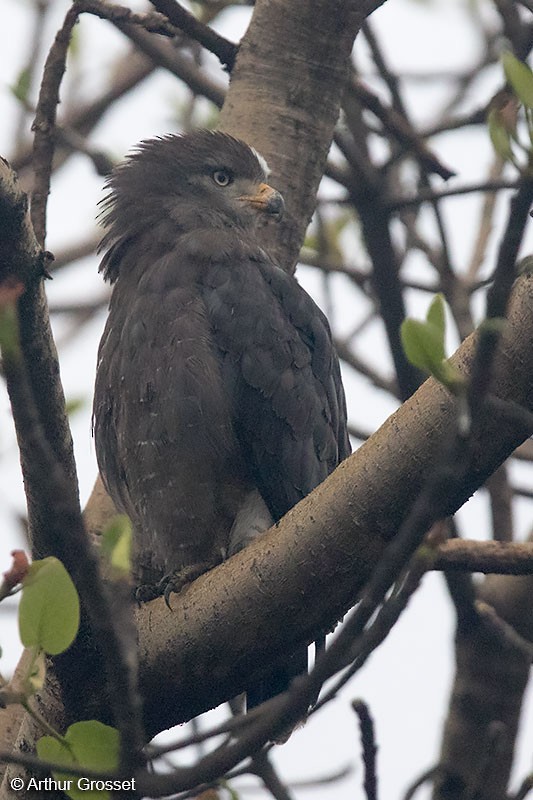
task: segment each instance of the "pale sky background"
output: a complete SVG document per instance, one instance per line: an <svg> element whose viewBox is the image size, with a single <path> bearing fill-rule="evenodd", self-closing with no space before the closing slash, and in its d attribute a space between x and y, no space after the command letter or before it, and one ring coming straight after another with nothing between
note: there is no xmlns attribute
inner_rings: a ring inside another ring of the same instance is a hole
<svg viewBox="0 0 533 800"><path fill-rule="evenodd" d="M358 800L363 797L359 734L350 701L360 697L368 703L376 725L380 798L399 800L414 779L437 761L441 732L453 671L453 612L440 574L429 574L393 632L335 702L331 703L274 754L282 778L288 782L327 775L349 764L354 768L350 777L342 782L310 790L294 790L296 800ZM430 3L398 0L386 3L371 19L392 67L408 73L468 69L476 60L480 42L469 18L468 3L440 0ZM188 95L172 75L160 71L117 104L90 136L91 144L119 158L140 139L176 130L175 109ZM82 504L87 500L97 471L90 431L90 408L98 342L106 315L102 313L61 350L61 368L67 398L85 398L85 405L72 419ZM48 249L58 252L94 228L97 201L102 197L102 180L85 157L77 155L54 178L49 206ZM18 0L2 0L0 15L0 154L9 158L19 113L18 104L8 90L28 58L32 4ZM116 54L128 46L127 40L106 22L85 16L78 28L78 53L63 91L65 102L93 97L106 85ZM3 385L0 391L0 518L3 534L0 555L0 571L8 567L10 550L22 543L14 512L24 510L24 498L8 400ZM458 172L457 185L477 180L484 175L493 155L487 134L477 128L436 138L432 143L443 161ZM47 286L50 301L87 302L105 292L94 255L59 273ZM377 428L395 408L392 400L346 370L344 376L350 410L368 431ZM471 252L480 197L454 198L443 209L453 231L452 254L458 268L468 263ZM365 314L365 305L344 278L334 280L335 325L339 331L349 331ZM20 652L16 627L15 601L7 601L0 610L0 643L4 651L0 664L1 674L10 675ZM405 94L414 120L428 123L448 90L443 83L442 94L421 82L409 81ZM531 691L524 715L515 774L515 786L533 767L533 699ZM372 356L380 371L390 374L390 360L380 326L372 324L357 341L358 352ZM476 497L459 514L465 536L484 539L487 520L485 501ZM225 12L218 27L223 34L236 41L245 30L251 10L246 8ZM490 97L502 76L496 66L481 86L477 81L467 101L476 107ZM45 30L46 50L69 5L68 0L53 0ZM296 274L321 305L325 305L321 275L303 267ZM532 524L532 503L517 502L517 527L523 538ZM343 243L352 263L365 264L355 236L346 232ZM421 316L429 301L429 295L409 295L410 311ZM531 470L512 467L518 483L531 486ZM362 40L357 46L359 65L369 64ZM408 266L411 273L428 277L414 257ZM214 58L209 59L220 82L227 80ZM55 325L58 336L70 330L67 320ZM341 194L340 189L325 183L323 192ZM416 794L417 800L430 798L427 787ZM483 5L488 23L493 11L488 3ZM458 340L450 333L450 352ZM493 257L497 239L493 240L489 255ZM531 251L531 236L523 252ZM489 271L494 261L489 256L486 267ZM500 220L507 204L500 203ZM250 786L252 779L246 778L240 784Z"/></svg>

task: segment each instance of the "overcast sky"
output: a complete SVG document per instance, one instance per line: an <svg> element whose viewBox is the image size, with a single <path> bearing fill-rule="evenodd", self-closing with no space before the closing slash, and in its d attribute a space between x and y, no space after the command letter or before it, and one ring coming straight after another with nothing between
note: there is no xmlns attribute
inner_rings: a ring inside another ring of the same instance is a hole
<svg viewBox="0 0 533 800"><path fill-rule="evenodd" d="M350 764L355 772L343 782L313 790L296 790L296 799L351 800L363 798L359 736L350 700L361 697L368 703L376 723L381 798L397 800L416 777L437 761L441 730L453 671L453 613L440 575L429 574L391 635L337 700L324 709L275 753L284 781L322 777ZM480 46L467 9L468 3L445 1L426 3L398 0L388 3L371 18L393 68L409 73L466 69L474 63ZM90 142L118 159L139 139L176 130L176 109L188 96L171 75L160 72L119 103L95 130ZM90 431L90 407L98 341L105 319L104 311L61 349L62 375L68 399L82 398L84 405L72 418L82 502L87 499L97 471ZM102 195L102 180L85 157L76 155L54 178L49 208L49 249L57 253L95 229L96 204ZM0 154L9 157L13 152L13 139L21 113L8 88L27 61L32 22L30 1L3 0L0 15ZM77 32L79 50L70 70L64 98L91 98L104 86L117 53L128 46L123 37L103 21L84 18ZM22 542L14 513L25 507L8 401L2 386L0 390L0 517L3 533L0 570L9 564L9 551ZM445 163L456 169L461 184L482 178L493 155L488 138L476 130L438 138L432 143ZM47 285L50 302L87 302L106 292L97 271L97 256L91 256L65 270ZM395 408L391 400L344 371L350 411L370 430L377 428ZM479 208L479 198L461 198L449 203L444 211L454 232L452 250L458 264L466 263L473 244L472 209ZM341 277L334 283L336 329L347 332L365 313L366 307ZM445 85L429 94L426 83L410 80L405 92L414 120L428 123L448 90ZM9 674L19 656L13 600L0 613L3 674ZM385 374L391 372L383 334L377 325L370 325L357 343ZM515 774L521 778L532 769L533 700L530 695ZM482 538L487 518L485 502L476 498L459 515L469 538ZM224 14L218 29L235 41L245 29L251 9L244 8ZM474 85L470 99L473 108L487 100L500 79L496 67L484 83ZM45 28L46 48L69 4L66 0L54 0ZM326 309L321 276L303 268L297 276ZM531 503L518 503L518 528L524 537L532 523ZM355 235L346 232L345 248L352 248L354 261L363 259ZM430 297L409 295L412 312L421 314ZM69 332L68 318L55 325L60 338ZM514 467L521 483L531 482L531 473ZM358 64L369 63L363 44L358 49ZM222 83L226 78L212 58L213 72ZM417 275L421 267L414 259L409 268ZM429 798L429 790L421 790L416 798ZM329 184L322 191L335 193ZM476 136L474 148L467 139ZM205 103L199 113L209 113ZM451 333L450 347L457 341Z"/></svg>

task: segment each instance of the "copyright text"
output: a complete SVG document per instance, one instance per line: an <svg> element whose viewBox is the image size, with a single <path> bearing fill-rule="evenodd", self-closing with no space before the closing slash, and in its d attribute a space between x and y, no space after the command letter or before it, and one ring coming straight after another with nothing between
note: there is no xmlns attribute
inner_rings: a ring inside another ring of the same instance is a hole
<svg viewBox="0 0 533 800"><path fill-rule="evenodd" d="M21 777L16 777L11 780L11 787L12 791L33 790L41 792L60 791L69 791L77 788L80 792L89 791L122 791L135 790L135 779L123 780L111 780L91 779L82 777L60 780L49 777L44 779L39 779L32 777L25 781Z"/></svg>

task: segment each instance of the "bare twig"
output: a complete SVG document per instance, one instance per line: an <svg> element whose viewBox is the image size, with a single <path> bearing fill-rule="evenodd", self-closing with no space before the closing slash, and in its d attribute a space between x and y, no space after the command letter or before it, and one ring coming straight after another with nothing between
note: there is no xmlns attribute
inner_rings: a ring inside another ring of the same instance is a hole
<svg viewBox="0 0 533 800"><path fill-rule="evenodd" d="M63 126L86 137L115 102L134 88L154 71L154 65L141 55L134 52L118 60L113 71L115 77L111 85L98 97L87 104L80 105L73 109L62 118L61 122ZM31 147L25 147L16 153L12 161L13 168L19 173L31 166L33 154ZM65 154L58 148L54 165L56 167L64 162Z"/></svg>
<svg viewBox="0 0 533 800"><path fill-rule="evenodd" d="M527 796L533 789L533 774L526 777L522 783L519 789L512 799L513 800L524 800Z"/></svg>
<svg viewBox="0 0 533 800"><path fill-rule="evenodd" d="M54 129L59 98L59 89L65 70L67 53L73 28L78 19L79 12L77 6L73 5L68 11L47 57L40 90L35 119L32 128L35 133L33 150L35 181L31 204L32 222L38 242L43 246L46 238L46 205L50 187L50 180L54 147Z"/></svg>
<svg viewBox="0 0 533 800"><path fill-rule="evenodd" d="M275 800L292 800L292 796L287 788L282 782L276 772L265 750L261 750L252 757L250 771L259 777L268 791Z"/></svg>
<svg viewBox="0 0 533 800"><path fill-rule="evenodd" d="M170 37L172 38L179 34L179 30L169 22L168 18L163 13L135 13L130 8L97 0L76 0L76 5L79 13L85 12L101 18L106 19L115 24L119 23L137 25L141 27L148 32Z"/></svg>
<svg viewBox="0 0 533 800"><path fill-rule="evenodd" d="M427 782L435 778L440 771L440 767L438 765L431 768L422 773L408 789L404 796L403 800L412 800L418 790Z"/></svg>
<svg viewBox="0 0 533 800"><path fill-rule="evenodd" d="M355 93L361 103L375 114L401 145L412 152L420 163L424 165L429 171L438 175L446 180L453 177L456 173L441 163L437 157L427 146L419 135L404 117L396 111L385 106L376 94L372 91L359 80L354 80L349 88Z"/></svg>
<svg viewBox="0 0 533 800"><path fill-rule="evenodd" d="M181 80L196 94L204 96L220 108L224 104L225 90L219 82L213 79L190 58L179 52L167 41L159 41L138 26L118 21L113 24L120 30L144 53L156 64L166 69Z"/></svg>
<svg viewBox="0 0 533 800"><path fill-rule="evenodd" d="M483 199L477 235L472 254L469 261L466 276L468 283L473 284L476 280L479 271L484 261L489 238L493 228L493 218L498 194L494 192L488 192ZM496 156L490 168L488 180L493 181L501 179L504 163L500 156Z"/></svg>
<svg viewBox="0 0 533 800"><path fill-rule="evenodd" d="M382 572L381 563L371 581L377 576L379 580L385 572L393 567L393 559L398 558L396 575L393 580L397 580L397 584L390 596L382 603L376 602L374 610L379 609L373 622L366 628L353 629L353 642L348 653L337 666L349 666L322 697L313 710L317 710L331 700L363 666L371 654L385 639L405 609L411 597L419 586L422 577L431 566L435 557L437 543L442 538L443 528L436 524L434 531L429 534L424 545L417 550L403 576L404 556L399 554L399 549L390 548L386 555L387 561ZM404 546L409 536L409 531L407 527L403 532ZM416 515L423 513L423 500L420 509L416 510ZM432 488L428 487L427 491L432 492ZM364 602L366 593L362 596Z"/></svg>
<svg viewBox="0 0 533 800"><path fill-rule="evenodd" d="M378 800L376 761L377 747L375 741L374 724L367 705L361 700L356 700L352 702L352 707L358 716L361 736L361 741L363 754L364 774L364 787L367 800Z"/></svg>
<svg viewBox="0 0 533 800"><path fill-rule="evenodd" d="M48 535L55 545L42 555L58 555L69 570L80 593L85 612L89 614L98 645L104 657L112 707L120 733L123 754L122 765L127 775L135 765L143 740L140 724L140 699L136 690L136 659L125 653L134 645L123 620L110 613L109 601L101 585L96 554L91 550L82 521L76 487L57 460L45 437L26 375L26 367L18 352L13 355L4 349L3 354L4 370L16 425L19 443L31 451L34 462L31 481L36 481L46 496L51 510L47 517ZM73 646L72 651L80 656L79 648ZM31 491L33 484L27 483L27 489Z"/></svg>
<svg viewBox="0 0 533 800"><path fill-rule="evenodd" d="M513 283L516 276L516 263L519 249L533 199L533 180L525 178L510 202L508 220L504 235L501 242L494 274L494 281L487 295L487 320L503 319L506 315L507 305ZM492 365L497 345L500 339L501 331L496 325L485 324L480 331L480 336L473 365L469 393L470 408L475 417L475 410L479 408L487 394L492 375Z"/></svg>
<svg viewBox="0 0 533 800"><path fill-rule="evenodd" d="M492 541L480 542L471 540L451 539L440 546L431 568L439 570L455 570L477 572L488 574L493 573L515 575L533 574L533 545L529 543L520 544L511 542L496 542Z"/></svg>
<svg viewBox="0 0 533 800"><path fill-rule="evenodd" d="M110 613L108 600L100 581L96 555L89 545L81 516L70 434L65 412L62 388L57 373L56 355L49 329L49 321L42 295L41 278L46 255L38 246L26 213L27 203L6 163L2 161L1 202L5 210L12 210L11 224L1 231L4 257L15 256L6 268L8 279L4 277L4 288L8 281L17 280L22 293L11 321L13 343L3 348L3 364L17 433L26 488L33 553L35 557L54 555L61 559L72 576L80 594L85 614L89 615L95 637L106 664L110 701L122 738L125 768L133 765L143 742L140 730L140 702L136 689L136 661L127 650L128 644L133 648L133 635L128 640L128 628ZM61 429L62 439L51 439L51 422L44 414L45 398ZM35 353L36 348L51 374L48 397L41 381L43 367ZM57 661L59 668L88 643L75 646ZM39 212L37 218L45 232ZM27 249L21 253L21 244Z"/></svg>
<svg viewBox="0 0 533 800"><path fill-rule="evenodd" d="M373 168L370 161L366 160L364 170L358 171L360 163L351 158L351 164L353 171L352 183L353 187L352 200L360 218L366 245L373 265L373 286L380 303L380 311L383 319L400 389L401 398L405 399L414 391L421 381L421 376L418 370L409 363L403 350L400 339L400 326L405 317L405 309L398 272L399 268L397 253L390 234L390 214L381 202L383 191L379 188L380 176ZM338 131L334 138L345 154L349 156L350 142ZM367 180L369 170L374 174Z"/></svg>
<svg viewBox="0 0 533 800"><path fill-rule="evenodd" d="M513 515L512 511L513 491L510 485L507 472L506 465L501 465L489 478L485 484L489 494L492 525L492 537L498 541L513 541Z"/></svg>
<svg viewBox="0 0 533 800"><path fill-rule="evenodd" d="M471 184L454 187L438 190L428 188L419 190L413 197L399 198L389 198L383 202L390 211L395 211L412 206L417 206L423 203L442 199L450 197L480 192L486 192L497 193L504 189L517 189L521 183L521 179L502 179L490 181L486 180Z"/></svg>
<svg viewBox="0 0 533 800"><path fill-rule="evenodd" d="M219 58L220 62L231 71L234 63L237 51L237 46L220 35L197 19L175 0L150 0L156 9L167 17L174 26L199 43Z"/></svg>
<svg viewBox="0 0 533 800"><path fill-rule="evenodd" d="M43 45L43 39L42 32L50 5L46 0L38 0L33 4L34 16L32 20L32 28L31 35L28 42L28 50L26 66L22 70L20 75L24 76L27 87L30 89L34 83L36 70L39 63ZM16 142L22 142L27 132L27 111L25 103L21 101L20 106L20 112L15 139Z"/></svg>

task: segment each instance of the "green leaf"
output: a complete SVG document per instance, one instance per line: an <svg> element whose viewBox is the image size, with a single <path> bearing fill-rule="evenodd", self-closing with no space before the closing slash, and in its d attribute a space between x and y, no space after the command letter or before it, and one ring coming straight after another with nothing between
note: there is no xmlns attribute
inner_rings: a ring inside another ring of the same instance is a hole
<svg viewBox="0 0 533 800"><path fill-rule="evenodd" d="M433 299L428 309L426 317L427 322L435 327L441 334L443 345L443 356L444 354L445 322L445 303L442 293L438 293Z"/></svg>
<svg viewBox="0 0 533 800"><path fill-rule="evenodd" d="M419 320L405 319L401 327L401 338L404 351L409 361L417 367L431 374L438 370L444 357L442 338L440 333L435 326Z"/></svg>
<svg viewBox="0 0 533 800"><path fill-rule="evenodd" d="M120 736L118 730L95 720L90 720L75 723L68 728L62 742L50 736L45 736L38 740L36 745L39 759L68 766L111 774L116 773L119 765L120 747ZM106 790L86 790L84 782L78 786L78 780L85 781L86 779L72 778L70 788L64 792L73 800L109 800L111 793ZM54 772L54 779L63 781L68 779L67 774Z"/></svg>
<svg viewBox="0 0 533 800"><path fill-rule="evenodd" d="M442 294L438 294L433 299L428 309L425 321L410 319L404 320L401 329L401 338L404 351L409 361L422 370L429 373L450 390L456 393L464 390L464 379L458 371L446 357L445 346L446 323L445 312L445 302Z"/></svg>
<svg viewBox="0 0 533 800"><path fill-rule="evenodd" d="M441 365L446 356L445 349L445 308L443 294L437 294L433 299L428 309L425 322L411 319L404 320L401 329L402 344L407 357L412 364L425 371L435 375L441 372Z"/></svg>
<svg viewBox="0 0 533 800"><path fill-rule="evenodd" d="M61 764L67 766L78 766L78 764L66 743L63 743L56 739L50 736L44 736L37 740L36 747L37 753L40 759L50 762Z"/></svg>
<svg viewBox="0 0 533 800"><path fill-rule="evenodd" d="M449 360L445 359L441 363L440 367L432 374L436 379L450 390L456 394L463 393L467 387L467 383L465 379L453 364Z"/></svg>
<svg viewBox="0 0 533 800"><path fill-rule="evenodd" d="M502 62L506 78L519 100L528 108L533 108L533 73L527 64L519 60L511 53L507 51L502 54Z"/></svg>
<svg viewBox="0 0 533 800"><path fill-rule="evenodd" d="M105 530L102 537L101 552L113 569L121 575L129 576L131 572L131 556L132 534L131 522L126 515L118 515L113 518L111 522Z"/></svg>
<svg viewBox="0 0 533 800"><path fill-rule="evenodd" d="M31 564L23 581L22 595L19 607L19 628L21 640L24 646L40 648L50 655L55 655L67 649L75 639L79 627L80 611L78 594L70 576L61 562L52 556Z"/></svg>

